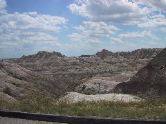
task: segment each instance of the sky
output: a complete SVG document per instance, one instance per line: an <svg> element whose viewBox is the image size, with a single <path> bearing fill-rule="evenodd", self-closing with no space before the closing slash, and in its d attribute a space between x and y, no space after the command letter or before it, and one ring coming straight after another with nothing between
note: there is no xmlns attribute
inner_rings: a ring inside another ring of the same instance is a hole
<svg viewBox="0 0 166 124"><path fill-rule="evenodd" d="M116 51L129 51L142 48L162 48L166 47L166 0L0 0L0 58L16 58L25 55L33 54L39 51L57 51L69 56L78 56L84 54L94 54L98 51L105 49L115 52Z"/></svg>

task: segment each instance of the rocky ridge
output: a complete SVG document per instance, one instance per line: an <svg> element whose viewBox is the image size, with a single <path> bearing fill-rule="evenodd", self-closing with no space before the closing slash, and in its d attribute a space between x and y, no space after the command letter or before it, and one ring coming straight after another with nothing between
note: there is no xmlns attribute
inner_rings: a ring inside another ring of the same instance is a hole
<svg viewBox="0 0 166 124"><path fill-rule="evenodd" d="M104 54L110 51L105 50L100 52L95 55L86 56L86 55L78 57L68 57L57 52L48 52L42 51L36 54L22 57L17 59L1 60L0 63L0 95L7 99L18 100L24 98L29 95L33 92L40 94L44 94L45 96L54 97L58 97L65 94L66 92L70 92L75 91L86 94L111 93L116 85L129 79L133 75L141 68L145 66L155 55L161 51L161 49L143 49L130 52L121 52L117 53L109 52L112 54Z"/></svg>
<svg viewBox="0 0 166 124"><path fill-rule="evenodd" d="M131 94L138 95L138 94L140 95L154 97L158 96L161 97L165 97L166 93L166 49L164 49L153 59L144 67L137 72L129 81L118 84L115 89L116 92Z"/></svg>

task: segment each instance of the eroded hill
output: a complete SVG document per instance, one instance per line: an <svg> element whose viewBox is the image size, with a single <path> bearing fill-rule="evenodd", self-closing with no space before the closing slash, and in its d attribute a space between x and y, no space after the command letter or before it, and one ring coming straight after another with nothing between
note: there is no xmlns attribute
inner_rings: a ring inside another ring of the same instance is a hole
<svg viewBox="0 0 166 124"><path fill-rule="evenodd" d="M40 94L51 97L58 97L69 91L76 91L87 94L93 90L92 94L112 92L112 87L120 83L127 80L136 73L139 69L143 67L155 56L162 50L160 49L142 49L131 52L119 52L115 53L105 50L103 50L95 55L85 55L78 57L67 57L57 52L48 52L42 51L36 54L22 57L17 59L1 60L0 65L0 96L7 100L11 99L12 100L18 100L23 98L34 93ZM101 89L98 88L99 84L102 86ZM105 87L110 87L110 89L105 89Z"/></svg>
<svg viewBox="0 0 166 124"><path fill-rule="evenodd" d="M139 95L154 97L158 96L161 97L165 97L166 93L166 49L164 49L153 59L143 68L136 73L131 79L132 80L126 81L128 82L121 83L117 85L115 91L123 93Z"/></svg>

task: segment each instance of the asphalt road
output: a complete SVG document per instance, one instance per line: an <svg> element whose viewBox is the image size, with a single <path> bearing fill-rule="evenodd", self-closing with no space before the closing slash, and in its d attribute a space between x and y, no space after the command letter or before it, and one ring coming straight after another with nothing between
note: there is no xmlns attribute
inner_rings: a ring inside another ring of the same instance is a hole
<svg viewBox="0 0 166 124"><path fill-rule="evenodd" d="M65 124L63 123L58 123L48 122L38 121L34 121L22 119L17 119L4 117L0 117L0 124Z"/></svg>

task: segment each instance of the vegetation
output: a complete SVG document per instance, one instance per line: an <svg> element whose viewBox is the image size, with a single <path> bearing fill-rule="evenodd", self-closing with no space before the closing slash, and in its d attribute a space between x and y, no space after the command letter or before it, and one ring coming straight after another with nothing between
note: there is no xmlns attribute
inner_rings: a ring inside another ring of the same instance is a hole
<svg viewBox="0 0 166 124"><path fill-rule="evenodd" d="M122 118L143 119L159 119L166 120L166 99L148 100L137 103L131 103L133 102L128 103L116 102L108 102L104 101L98 102L83 102L72 104L68 104L64 102L57 103L56 100L54 100L50 98L46 98L42 96L38 97L31 97L31 99L26 99L22 100L19 102L11 103L0 100L0 108L3 109L13 110L20 111L43 113L56 114L70 115L83 116L98 116L103 117Z"/></svg>

